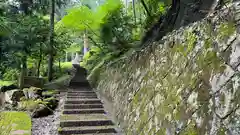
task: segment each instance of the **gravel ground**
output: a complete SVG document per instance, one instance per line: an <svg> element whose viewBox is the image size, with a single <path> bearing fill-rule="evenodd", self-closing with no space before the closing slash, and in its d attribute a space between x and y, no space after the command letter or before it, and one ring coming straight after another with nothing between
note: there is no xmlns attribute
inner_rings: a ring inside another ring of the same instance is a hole
<svg viewBox="0 0 240 135"><path fill-rule="evenodd" d="M61 93L59 96L59 104L55 111L53 115L50 115L46 117L40 118L33 118L32 121L32 135L58 135L58 130L60 118L62 107L63 109L64 102L64 98L65 94L66 93L62 92Z"/></svg>

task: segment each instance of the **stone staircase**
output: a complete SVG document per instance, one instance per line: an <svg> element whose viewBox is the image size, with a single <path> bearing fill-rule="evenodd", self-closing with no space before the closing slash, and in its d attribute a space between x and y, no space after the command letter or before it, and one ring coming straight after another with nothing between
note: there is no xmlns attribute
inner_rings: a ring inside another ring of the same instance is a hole
<svg viewBox="0 0 240 135"><path fill-rule="evenodd" d="M75 82L72 82L68 91L66 95L66 97L62 114L60 118L60 125L59 132L58 130L59 135L73 135L77 134L92 135L120 135L117 128L114 124L108 117L107 113L105 112L104 107L102 102L98 97L96 93L87 85L86 81L82 82L76 82L76 79Z"/></svg>

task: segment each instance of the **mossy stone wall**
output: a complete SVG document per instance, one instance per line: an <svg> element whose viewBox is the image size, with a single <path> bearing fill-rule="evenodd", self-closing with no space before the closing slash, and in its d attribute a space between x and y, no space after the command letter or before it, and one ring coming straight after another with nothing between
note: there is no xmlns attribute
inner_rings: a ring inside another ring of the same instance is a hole
<svg viewBox="0 0 240 135"><path fill-rule="evenodd" d="M103 67L97 82L97 89L106 96L113 102L115 112L117 112L116 117L124 131L128 135L172 135L176 134L181 135L201 135L240 134L240 51L240 35L237 31L238 27L240 7L238 3L235 3L216 13L210 15L203 20L192 24L174 31L163 38L162 41L155 42L140 51L136 51L115 62Z"/></svg>

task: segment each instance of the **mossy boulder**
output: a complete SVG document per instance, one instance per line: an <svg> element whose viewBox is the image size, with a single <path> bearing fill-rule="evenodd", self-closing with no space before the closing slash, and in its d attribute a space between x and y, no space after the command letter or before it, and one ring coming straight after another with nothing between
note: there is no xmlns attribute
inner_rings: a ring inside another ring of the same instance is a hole
<svg viewBox="0 0 240 135"><path fill-rule="evenodd" d="M29 100L24 100L19 102L18 105L18 109L24 111L32 112L38 108L39 106L39 102L40 104L41 100L35 100L31 99Z"/></svg>
<svg viewBox="0 0 240 135"><path fill-rule="evenodd" d="M50 101L50 99L45 101L40 100L42 99L37 100L29 99L31 100L26 100L19 102L18 107L19 110L24 111L28 111L31 115L31 117L36 118L47 116L51 114L52 114L53 110L51 107L53 106L57 106L57 101L55 105L55 100L51 99Z"/></svg>
<svg viewBox="0 0 240 135"><path fill-rule="evenodd" d="M53 113L53 112L48 106L41 104L39 104L38 107L39 108L37 108L31 113L31 117L33 118L37 118L47 116Z"/></svg>
<svg viewBox="0 0 240 135"><path fill-rule="evenodd" d="M19 102L18 106L18 110L25 111L29 111L27 112L31 113L31 116L34 118L42 117L47 116L51 114L52 114L53 110L58 106L58 100L54 97L49 97L51 98L41 99L36 100L34 99L23 99L23 100Z"/></svg>
<svg viewBox="0 0 240 135"><path fill-rule="evenodd" d="M42 97L42 91L44 91L40 88L35 87L31 87L29 88L24 88L23 90L25 95L27 99L37 99Z"/></svg>
<svg viewBox="0 0 240 135"><path fill-rule="evenodd" d="M56 108L58 104L58 100L54 97L49 97L51 98L47 98L43 100L43 103L46 105L51 109L55 109Z"/></svg>
<svg viewBox="0 0 240 135"><path fill-rule="evenodd" d="M59 92L54 90L43 89L35 87L29 87L31 88L26 88L23 90L25 95L25 97L22 97L20 102L18 104L18 110L27 111L30 113L33 118L43 117L48 115L52 114L53 110L58 106L58 100L56 99L56 95L60 93Z"/></svg>

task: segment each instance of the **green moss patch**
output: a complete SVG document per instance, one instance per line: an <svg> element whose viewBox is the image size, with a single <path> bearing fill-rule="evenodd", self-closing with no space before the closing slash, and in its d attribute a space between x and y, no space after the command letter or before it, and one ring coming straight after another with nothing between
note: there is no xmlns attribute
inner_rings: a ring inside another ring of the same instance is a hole
<svg viewBox="0 0 240 135"><path fill-rule="evenodd" d="M71 77L70 75L63 75L63 76L55 80L54 80L51 82L44 85L44 88L49 89L62 89L67 86L69 81Z"/></svg>
<svg viewBox="0 0 240 135"><path fill-rule="evenodd" d="M51 97L59 93L58 91L54 90L49 90L42 92L42 96L45 97Z"/></svg>
<svg viewBox="0 0 240 135"><path fill-rule="evenodd" d="M20 102L19 103L19 107L17 107L21 110L28 111L30 111L30 112L38 108L39 104L41 101L40 99L40 101L36 100L29 99L31 100L24 100Z"/></svg>
<svg viewBox="0 0 240 135"><path fill-rule="evenodd" d="M56 108L58 104L58 100L56 98L52 97L50 98L48 98L44 99L42 103L47 106L51 109L55 109Z"/></svg>
<svg viewBox="0 0 240 135"><path fill-rule="evenodd" d="M1 112L0 115L0 135L31 135L31 119L29 115L27 113L23 112Z"/></svg>

